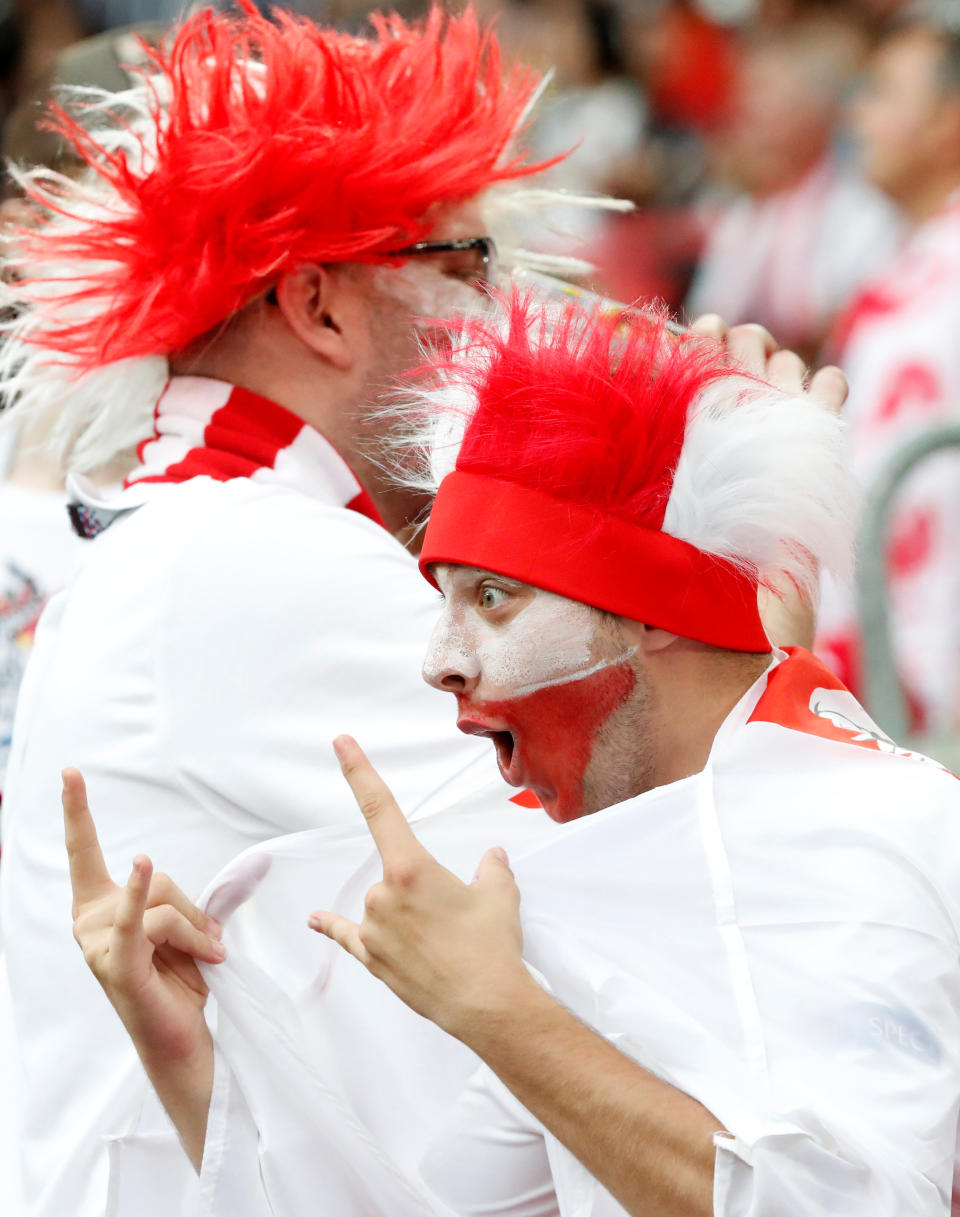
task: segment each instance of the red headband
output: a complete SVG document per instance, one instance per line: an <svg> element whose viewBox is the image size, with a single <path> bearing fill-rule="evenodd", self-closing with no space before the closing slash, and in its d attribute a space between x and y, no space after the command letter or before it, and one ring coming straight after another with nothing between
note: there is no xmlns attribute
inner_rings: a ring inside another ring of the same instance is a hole
<svg viewBox="0 0 960 1217"><path fill-rule="evenodd" d="M757 582L727 561L705 553L665 533L633 525L592 508L490 476L457 471L443 478L432 510L419 562L423 575L436 586L428 567L434 563L450 563L488 570L621 616L723 648L747 652L765 652L771 650L757 608Z"/></svg>

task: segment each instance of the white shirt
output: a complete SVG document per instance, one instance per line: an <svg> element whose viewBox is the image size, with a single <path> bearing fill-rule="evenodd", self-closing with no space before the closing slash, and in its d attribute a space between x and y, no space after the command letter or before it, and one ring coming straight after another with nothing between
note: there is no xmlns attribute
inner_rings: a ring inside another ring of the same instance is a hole
<svg viewBox="0 0 960 1217"><path fill-rule="evenodd" d="M158 416L157 437L143 450L144 467L114 506L139 506L90 543L80 572L44 612L21 697L4 811L0 898L16 1038L2 1046L19 1079L23 1217L136 1217L137 1205L118 1203L115 1167L131 1128L139 1125L148 1086L125 1034L71 937L69 885L59 800L59 770L68 763L84 771L108 867L119 882L125 881L133 855L143 850L191 896L240 849L278 834L352 821L357 811L329 745L338 732L353 732L409 809L474 762L493 772L484 743L457 733L448 700L422 683L420 667L432 622L435 597L407 552L378 524L343 505L360 490L348 468L318 434L307 427L253 475L223 482L201 475L179 484L145 480L200 454L212 412L225 408L231 386L190 379L173 381ZM175 1214L193 1181L162 1117L156 1122L154 1199Z"/></svg>
<svg viewBox="0 0 960 1217"><path fill-rule="evenodd" d="M802 650L778 660L727 716L703 772L544 834L489 792L422 822L417 834L436 855L466 878L485 847L506 844L521 889L525 957L565 1004L648 1069L702 1102L717 1117L715 1217L945 1217L949 1210L960 1096L960 785L941 766L892 745L826 669ZM623 1217L619 1206L465 1049L413 1014L334 945L302 930L305 910L325 906L356 917L378 868L369 841L338 830L269 843L240 856L207 888L207 908L226 919L227 962L204 970L219 1002L218 1056L197 1213L205 1217L303 1217L321 1196L338 1217ZM134 1152L127 1164L130 1187L140 1178Z"/></svg>

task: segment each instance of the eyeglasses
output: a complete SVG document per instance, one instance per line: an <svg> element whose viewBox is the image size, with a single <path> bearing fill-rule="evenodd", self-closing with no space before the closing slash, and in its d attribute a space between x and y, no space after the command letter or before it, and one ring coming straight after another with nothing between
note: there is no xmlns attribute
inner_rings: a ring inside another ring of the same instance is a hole
<svg viewBox="0 0 960 1217"><path fill-rule="evenodd" d="M497 250L493 238L486 236L468 238L419 242L385 253L387 257L410 257L439 254L463 254L463 259L452 260L449 271L463 278L465 282L478 283L484 286L493 286L497 271Z"/></svg>

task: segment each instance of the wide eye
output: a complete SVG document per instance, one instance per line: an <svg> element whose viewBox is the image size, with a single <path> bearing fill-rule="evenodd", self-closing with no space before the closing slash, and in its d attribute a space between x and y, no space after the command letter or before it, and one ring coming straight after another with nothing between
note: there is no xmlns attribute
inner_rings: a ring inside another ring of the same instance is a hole
<svg viewBox="0 0 960 1217"><path fill-rule="evenodd" d="M481 588L479 599L481 607L485 610L494 610L502 606L505 602L507 598L507 593L502 589L488 584Z"/></svg>

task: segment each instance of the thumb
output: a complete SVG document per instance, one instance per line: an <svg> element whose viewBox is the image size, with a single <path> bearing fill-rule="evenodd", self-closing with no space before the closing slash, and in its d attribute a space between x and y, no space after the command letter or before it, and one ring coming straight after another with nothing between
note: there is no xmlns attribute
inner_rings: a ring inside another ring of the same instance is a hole
<svg viewBox="0 0 960 1217"><path fill-rule="evenodd" d="M477 868L474 882L483 883L496 883L513 885L514 879L506 851L498 846L487 851L482 858Z"/></svg>

